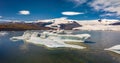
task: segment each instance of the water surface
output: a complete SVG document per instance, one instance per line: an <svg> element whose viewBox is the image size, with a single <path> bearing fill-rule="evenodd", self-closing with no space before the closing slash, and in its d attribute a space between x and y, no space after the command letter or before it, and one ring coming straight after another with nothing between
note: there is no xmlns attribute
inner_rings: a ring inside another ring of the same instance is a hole
<svg viewBox="0 0 120 63"><path fill-rule="evenodd" d="M120 55L112 52L106 51L104 51L104 48L108 48L115 45L120 44L120 32L106 31L74 31L74 34L87 33L91 34L91 38L89 39L84 43L74 43L77 44L87 47L87 49L82 50L78 49L66 48L55 48L53 49L47 48L44 46L31 44L21 40L21 41L14 42L8 39L10 38L10 37L22 35L23 33L23 31L20 31L14 32L8 31L9 34L4 36L0 36L0 63L120 63Z"/></svg>

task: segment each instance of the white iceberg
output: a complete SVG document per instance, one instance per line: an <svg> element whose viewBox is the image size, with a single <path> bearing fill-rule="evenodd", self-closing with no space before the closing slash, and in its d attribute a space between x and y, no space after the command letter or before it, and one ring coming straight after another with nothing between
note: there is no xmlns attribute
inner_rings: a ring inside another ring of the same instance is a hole
<svg viewBox="0 0 120 63"><path fill-rule="evenodd" d="M67 42L69 41L74 42L83 42L88 38L91 36L88 34L82 34L76 35L68 34L70 35L62 34L55 33L49 32L42 32L44 33L36 32L25 32L22 36L14 37L10 38L13 40L26 40L24 41L29 42L35 44L39 44L44 45L51 48L64 47L68 47L80 49L84 49L86 47L75 45L67 44L64 42L68 41Z"/></svg>
<svg viewBox="0 0 120 63"><path fill-rule="evenodd" d="M57 38L57 34L52 34L49 36L48 36L45 34L41 34L38 32L33 32L33 33L29 39L27 40L26 41L31 43L44 45L51 48L65 47L68 47L80 49L84 49L86 47L75 45L73 45L67 44L58 37ZM46 39L46 37L47 37L47 38Z"/></svg>
<svg viewBox="0 0 120 63"><path fill-rule="evenodd" d="M114 46L109 48L103 49L106 50L110 51L120 54L120 45L116 45Z"/></svg>
<svg viewBox="0 0 120 63"><path fill-rule="evenodd" d="M29 39L30 35L31 37L32 32L28 31L25 31L23 35L21 36L14 37L10 38L10 40L15 41L27 39Z"/></svg>
<svg viewBox="0 0 120 63"><path fill-rule="evenodd" d="M42 34L45 36L49 37L51 39L56 40L56 36L57 37L62 41L65 42L83 42L87 39L91 37L91 35L89 34L75 34L77 35L69 34L61 34L49 32L43 32Z"/></svg>
<svg viewBox="0 0 120 63"><path fill-rule="evenodd" d="M48 39L44 39L37 37L32 37L28 40L25 41L35 44L40 44L48 47L51 48L65 47L68 47L80 49L84 49L86 47L75 45L73 45L67 44L59 40L57 41L52 40L47 38ZM57 38L56 37L56 39L57 39Z"/></svg>
<svg viewBox="0 0 120 63"><path fill-rule="evenodd" d="M5 32L1 31L0 34L0 36L4 36L8 34L9 33Z"/></svg>

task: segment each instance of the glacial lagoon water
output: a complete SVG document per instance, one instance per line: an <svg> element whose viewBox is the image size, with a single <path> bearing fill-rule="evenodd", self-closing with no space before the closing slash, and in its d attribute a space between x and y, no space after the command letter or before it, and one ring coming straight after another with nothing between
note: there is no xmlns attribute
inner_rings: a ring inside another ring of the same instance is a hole
<svg viewBox="0 0 120 63"><path fill-rule="evenodd" d="M80 49L64 48L57 48L51 49L41 45L35 45L31 43L27 43L27 42L21 40L21 41L14 42L9 39L10 38L14 36L18 36L23 34L24 31L18 31L14 32L12 31L8 31L8 34L4 36L0 36L0 63L120 63L120 55L109 51L105 51L104 48L108 48L118 44L120 44L120 32L108 31L73 31L74 34L87 33L91 34L91 38L85 41L87 42L83 43L74 43L72 44L76 44L87 47L87 49Z"/></svg>

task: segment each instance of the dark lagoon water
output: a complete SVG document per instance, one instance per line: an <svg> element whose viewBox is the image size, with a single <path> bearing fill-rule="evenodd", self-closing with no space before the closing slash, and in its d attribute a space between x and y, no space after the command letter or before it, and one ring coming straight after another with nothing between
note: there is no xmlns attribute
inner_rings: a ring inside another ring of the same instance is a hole
<svg viewBox="0 0 120 63"><path fill-rule="evenodd" d="M45 47L40 45L36 45L22 41L20 41L14 42L8 39L14 36L18 36L23 34L23 31L19 31L15 32L8 31L9 34L4 36L0 36L0 63L120 63L120 55L112 52L106 51L105 52L104 48L108 48L115 45L120 44L120 32L106 31L74 31L74 34L84 33L88 33L91 34L91 38L85 41L87 42L83 43L73 43L76 44L81 45L87 47L87 49L79 50L81 49L64 48L56 48L52 49L48 48Z"/></svg>

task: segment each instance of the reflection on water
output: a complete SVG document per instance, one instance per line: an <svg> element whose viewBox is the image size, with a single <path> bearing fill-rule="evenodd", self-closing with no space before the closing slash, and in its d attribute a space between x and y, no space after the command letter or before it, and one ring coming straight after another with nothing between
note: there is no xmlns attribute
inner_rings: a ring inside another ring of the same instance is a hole
<svg viewBox="0 0 120 63"><path fill-rule="evenodd" d="M119 41L120 33L120 32L102 31L74 31L74 34L84 33L88 33L91 34L92 37L89 39L84 43L80 43L80 45L86 46L88 48L83 50L69 48L65 48L51 49L45 47L40 45L36 45L22 41L13 42L9 40L9 38L15 36L22 35L23 31L18 31L20 32L8 32L9 34L5 36L0 37L0 63L120 63L120 55L112 52L102 50L105 48L108 48L117 44L120 44L120 39Z"/></svg>

